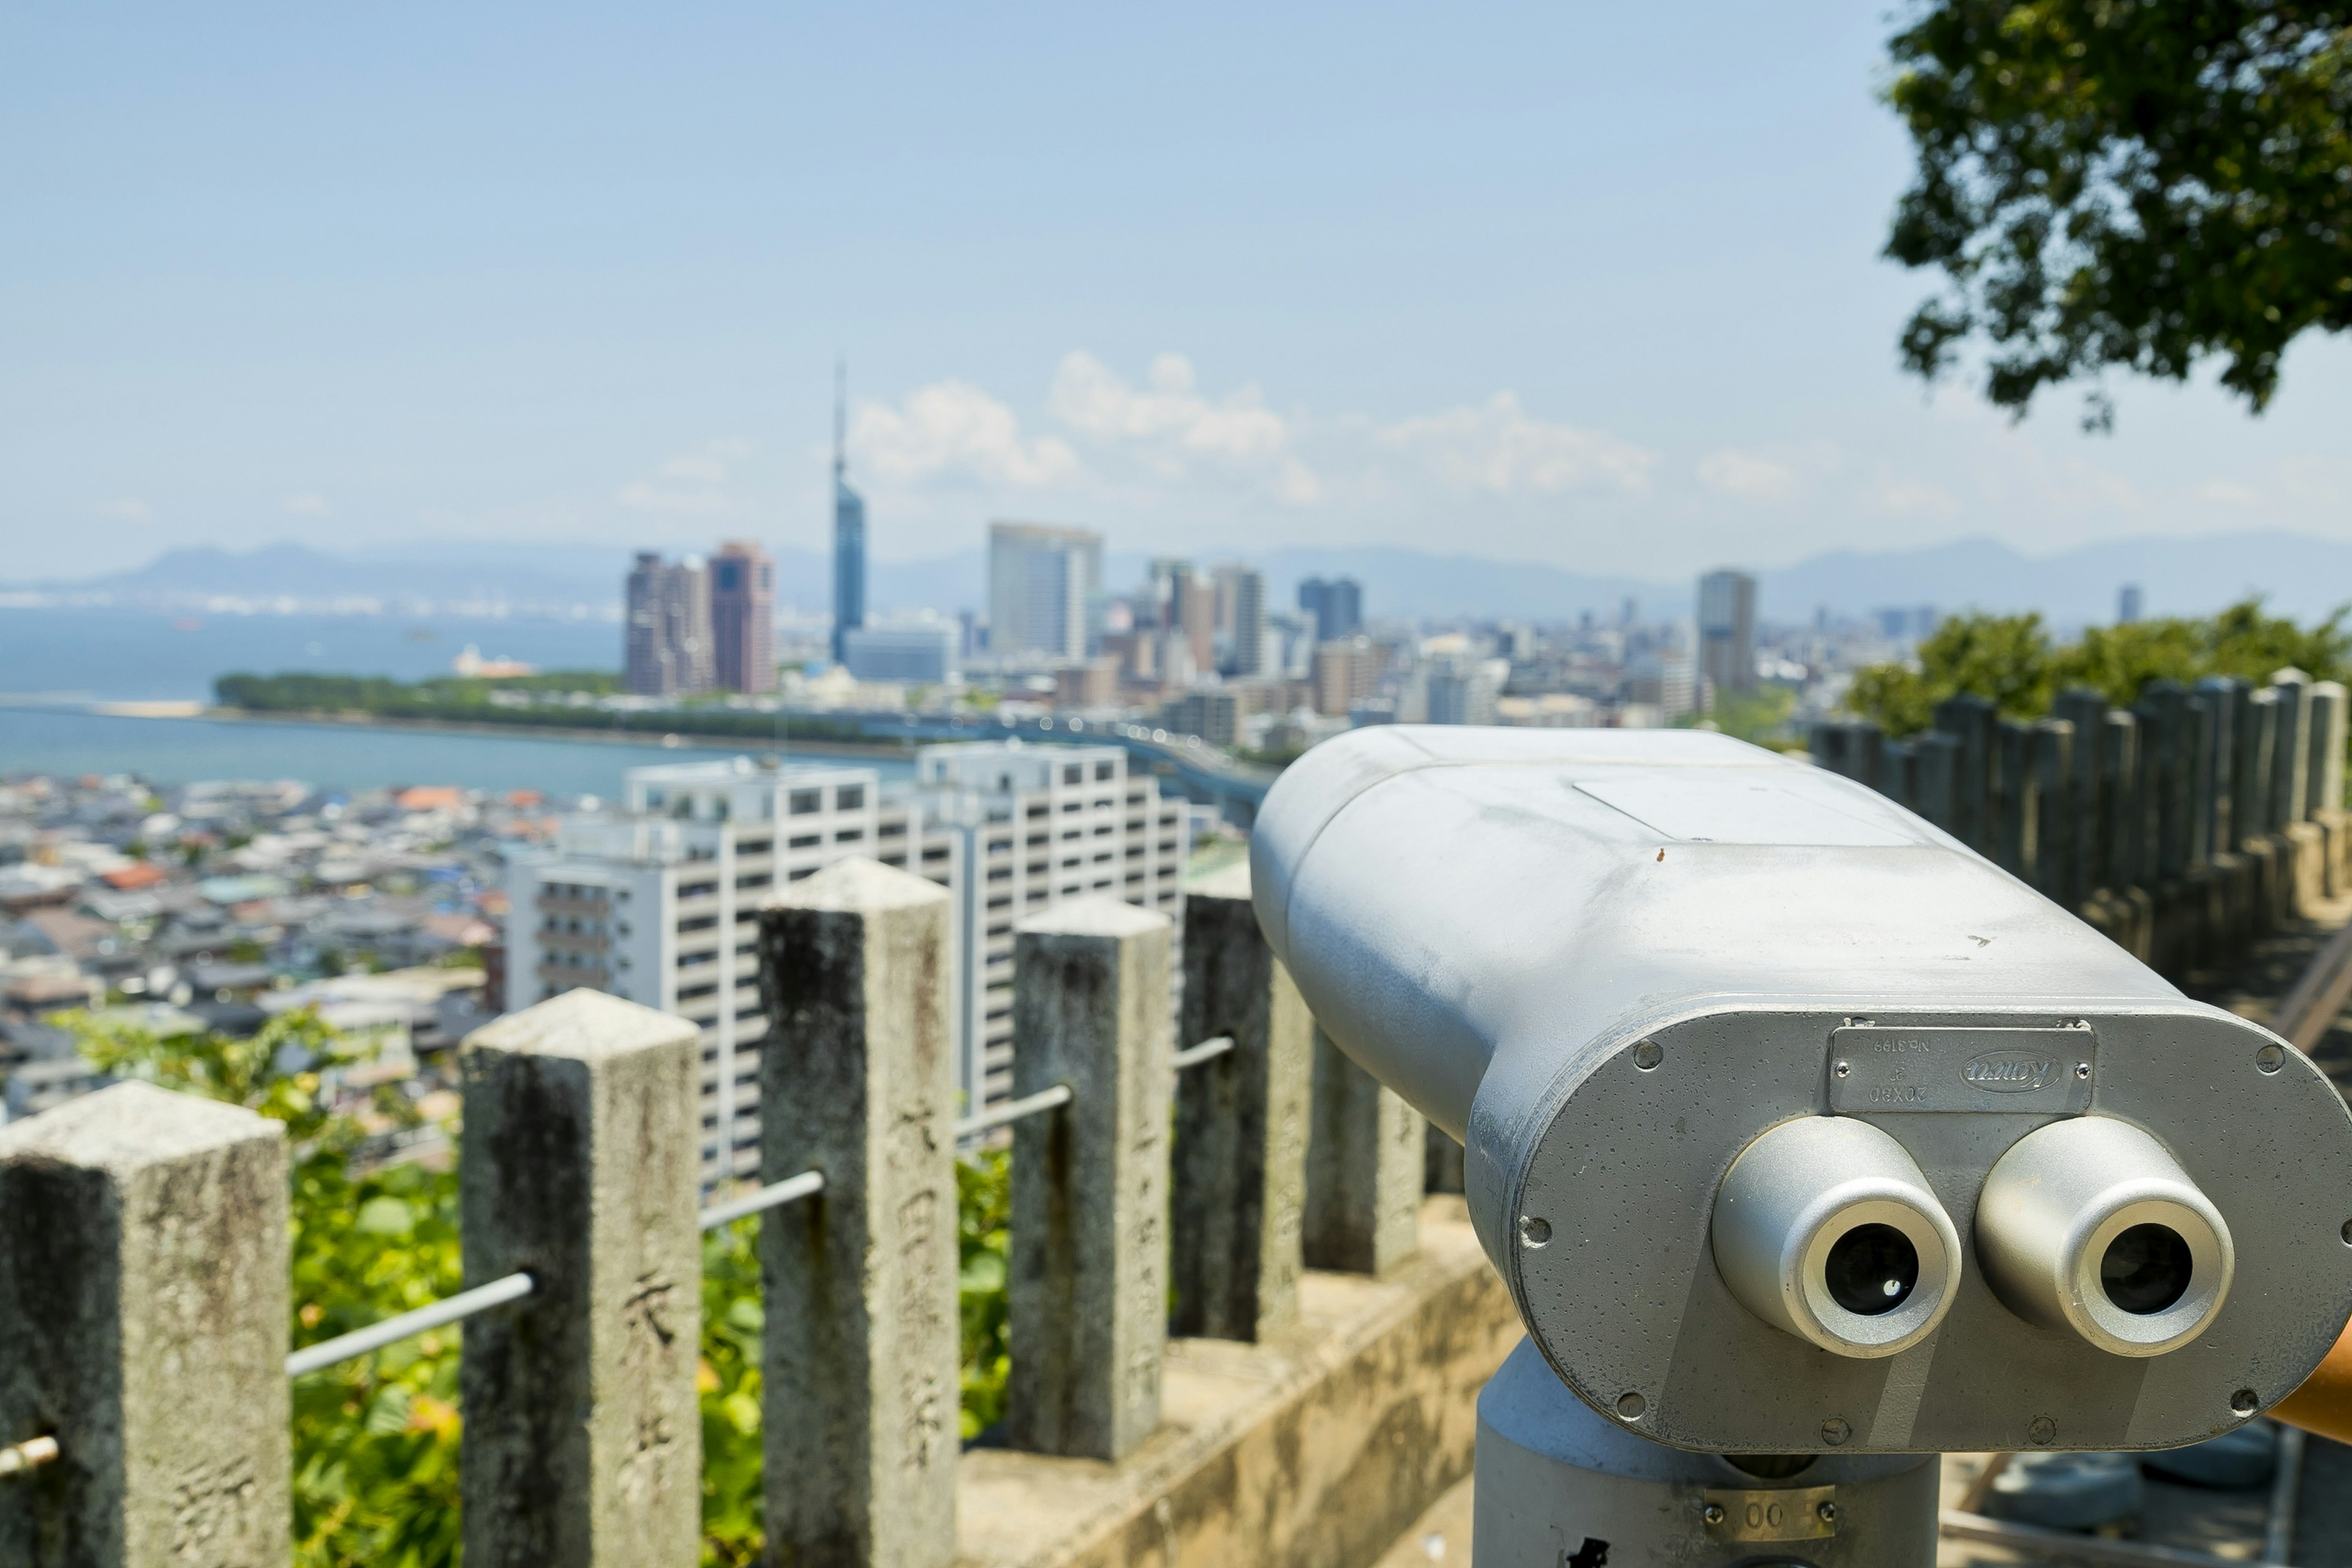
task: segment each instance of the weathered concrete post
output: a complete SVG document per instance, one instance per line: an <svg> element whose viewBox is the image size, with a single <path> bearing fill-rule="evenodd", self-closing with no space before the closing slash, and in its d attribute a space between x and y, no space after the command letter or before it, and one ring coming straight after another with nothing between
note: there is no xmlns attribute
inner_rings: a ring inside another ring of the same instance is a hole
<svg viewBox="0 0 2352 1568"><path fill-rule="evenodd" d="M2338 682L2322 681L2313 686L2311 697L2312 742L2307 801L2310 820L2321 828L2326 842L2326 893L2333 898L2352 889L2352 822L2347 822L2344 798L2347 715L2346 688Z"/></svg>
<svg viewBox="0 0 2352 1568"><path fill-rule="evenodd" d="M2031 758L2032 724L2002 718L1993 731L1995 784L1992 841L1992 858L1995 863L2028 882L2034 880L2038 816L2037 782Z"/></svg>
<svg viewBox="0 0 2352 1568"><path fill-rule="evenodd" d="M1843 724L1834 720L1815 722L1808 737L1808 752L1819 767L1842 775L1851 776L1847 750L1848 731Z"/></svg>
<svg viewBox="0 0 2352 1568"><path fill-rule="evenodd" d="M2204 816L2201 829L2214 884L2215 930L2221 950L2235 950L2252 935L2255 883L2249 862L2238 851L2234 797L2237 749L2236 725L2240 712L2240 682L2227 677L2208 677L2192 689L2192 700L2205 716L2200 765L2203 780Z"/></svg>
<svg viewBox="0 0 2352 1568"><path fill-rule="evenodd" d="M1958 738L1943 731L1932 731L1919 734L1914 742L1914 789L1910 808L1930 823L1958 838L1956 798L1961 748Z"/></svg>
<svg viewBox="0 0 2352 1568"><path fill-rule="evenodd" d="M814 1168L826 1178L820 1195L766 1213L760 1242L765 1305L763 1460L769 1561L799 1568L943 1568L956 1556L955 1475L960 1444L959 1238L953 1125L958 1083L950 1041L950 895L929 880L861 858L841 861L791 887L761 911L761 970L772 1034L761 1062L762 1177L774 1182Z"/></svg>
<svg viewBox="0 0 2352 1568"><path fill-rule="evenodd" d="M2138 710L2143 714L2143 754L2148 761L2155 788L2155 876L2160 880L2174 880L2186 874L2190 859L2192 799L2189 786L2193 769L2187 693L2178 683L2160 679L2146 683Z"/></svg>
<svg viewBox="0 0 2352 1568"><path fill-rule="evenodd" d="M2259 929L2268 931L2291 916L2293 901L2293 852L2277 832L2279 825L2273 816L2275 804L2274 774L2279 763L2280 702L2277 691L2265 688L2248 693L2240 751L2240 787L2236 795L2242 821L2240 847L2255 863L2256 900Z"/></svg>
<svg viewBox="0 0 2352 1568"><path fill-rule="evenodd" d="M1849 723L1847 746L1850 777L1874 789L1884 789L1884 775L1885 736L1875 722L1858 719Z"/></svg>
<svg viewBox="0 0 2352 1568"><path fill-rule="evenodd" d="M1016 1123L1011 1164L1007 1440L1017 1450L1111 1460L1125 1457L1157 1427L1166 1334L1172 928L1168 917L1102 897L1074 900L1021 922L1015 940L1013 1094L1021 1098L1066 1083L1074 1098L1060 1109Z"/></svg>
<svg viewBox="0 0 2352 1568"><path fill-rule="evenodd" d="M2082 897L2076 851L2073 762L2074 725L2064 719L2044 719L2032 728L2029 762L2037 807L2033 885L2046 896L2070 909L2078 905Z"/></svg>
<svg viewBox="0 0 2352 1568"><path fill-rule="evenodd" d="M1912 808L1916 796L1916 752L1910 742L1886 741L1882 746L1880 775L1876 788L1897 805Z"/></svg>
<svg viewBox="0 0 2352 1568"><path fill-rule="evenodd" d="M1988 856L1993 852L1992 773L1994 763L1993 731L1998 710L1992 700L1965 691L1937 703L1934 710L1936 729L1955 737L1959 743L1955 770L1954 820L1947 828L1969 846Z"/></svg>
<svg viewBox="0 0 2352 1568"><path fill-rule="evenodd" d="M459 1159L462 1237L467 1287L528 1271L535 1289L521 1306L469 1319L463 1331L463 1528L467 1563L498 1568L689 1568L699 1560L701 1443L697 1389L700 1320L698 1031L688 1021L601 993L577 989L493 1022L467 1037L462 1047L467 1128Z"/></svg>
<svg viewBox="0 0 2352 1568"><path fill-rule="evenodd" d="M1173 1184L1174 1332L1256 1342L1297 1321L1311 1065L1312 1018L1286 972L1263 940L1250 901L1249 868L1241 864L1187 889L1183 951L1184 984L1178 1040L1185 1047L1221 1035L1234 1038L1234 1048L1184 1072L1178 1080Z"/></svg>
<svg viewBox="0 0 2352 1568"><path fill-rule="evenodd" d="M2052 703L2053 717L2068 722L2074 727L2069 765L2070 817L2074 862L2074 883L2065 902L2070 909L2078 909L2104 883L2105 845L2103 837L2102 758L2106 704L2103 694L2088 688L2072 687L2060 691Z"/></svg>
<svg viewBox="0 0 2352 1568"><path fill-rule="evenodd" d="M2237 749L2232 793L2236 836L2241 846L2270 833L2271 772L2277 731L2276 693L2250 686L2241 689L2235 728Z"/></svg>
<svg viewBox="0 0 2352 1568"><path fill-rule="evenodd" d="M2290 666L2273 674L2273 689L2278 694L2279 726L2273 767L2273 832L2285 841L2290 868L2291 910L2295 915L2307 914L2326 896L2326 832L2310 819L2309 777L2312 745L2312 677Z"/></svg>
<svg viewBox="0 0 2352 1568"><path fill-rule="evenodd" d="M2106 837L2105 868L2109 934L2144 963L2153 957L2154 909L2152 893L2141 881L2144 849L2147 839L2144 769L2139 748L2139 721L2132 712L2111 709L2104 720L2102 769Z"/></svg>
<svg viewBox="0 0 2352 1568"><path fill-rule="evenodd" d="M2273 673L2271 689L2277 693L2278 711L2270 819L2274 832L2307 817L2309 724L2312 678L2298 668L2287 666Z"/></svg>
<svg viewBox="0 0 2352 1568"><path fill-rule="evenodd" d="M1418 1222L1425 1184L1426 1119L1353 1062L1318 1026L1313 1032L1312 1103L1306 1182L1303 1253L1307 1266L1344 1272L1382 1275L1418 1249Z"/></svg>
<svg viewBox="0 0 2352 1568"><path fill-rule="evenodd" d="M2347 726L2347 689L2342 683L2321 680L2311 687L2311 746L2307 789L2307 813L2315 821L2322 811L2341 812L2346 805L2344 797Z"/></svg>
<svg viewBox="0 0 2352 1568"><path fill-rule="evenodd" d="M2140 785L2142 774L2139 755L2139 721L2136 715L2124 710L2110 710L2104 721L2103 792L2108 804L2106 863L2107 887L2117 892L2138 883L2144 813Z"/></svg>
<svg viewBox="0 0 2352 1568"><path fill-rule="evenodd" d="M9 1443L47 1433L59 1441L59 1458L25 1477L0 1482L0 1562L19 1568L182 1568L182 1564L284 1565L289 1559L288 1158L280 1124L239 1108L126 1082L0 1130L0 1435Z"/></svg>

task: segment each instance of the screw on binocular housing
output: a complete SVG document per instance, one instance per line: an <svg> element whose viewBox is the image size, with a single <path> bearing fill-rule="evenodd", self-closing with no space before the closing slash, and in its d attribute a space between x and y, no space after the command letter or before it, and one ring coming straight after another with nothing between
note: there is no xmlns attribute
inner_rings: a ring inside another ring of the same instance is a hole
<svg viewBox="0 0 2352 1568"><path fill-rule="evenodd" d="M1317 746L1276 781L1252 834L1253 889L1262 926L1330 1037L1465 1145L1471 1214L1549 1373L1609 1431L1706 1455L1859 1456L2057 1447L2135 1450L2190 1443L2245 1421L2299 1385L2352 1314L2352 1116L2322 1073L2266 1029L2182 994L2105 938L1937 829L1857 784L1719 736L1686 731L1548 731L1377 726Z"/></svg>

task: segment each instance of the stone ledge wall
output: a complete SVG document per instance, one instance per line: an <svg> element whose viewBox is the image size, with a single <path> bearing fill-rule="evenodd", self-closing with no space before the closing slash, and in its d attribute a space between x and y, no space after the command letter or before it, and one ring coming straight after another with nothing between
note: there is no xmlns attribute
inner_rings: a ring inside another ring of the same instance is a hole
<svg viewBox="0 0 2352 1568"><path fill-rule="evenodd" d="M1478 1247L1461 1198L1439 1195L1423 1204L1418 1256L1383 1279L1309 1271L1303 1279L1300 1327L1265 1343L1178 1339L1169 1346L1161 1428L1130 1457L1114 1465L984 1448L966 1453L961 1469L961 1563L966 1568L1197 1568L1245 1563L1271 1568L1358 1568L1375 1560L1428 1506L1471 1472L1477 1392L1523 1333L1507 1291Z"/></svg>

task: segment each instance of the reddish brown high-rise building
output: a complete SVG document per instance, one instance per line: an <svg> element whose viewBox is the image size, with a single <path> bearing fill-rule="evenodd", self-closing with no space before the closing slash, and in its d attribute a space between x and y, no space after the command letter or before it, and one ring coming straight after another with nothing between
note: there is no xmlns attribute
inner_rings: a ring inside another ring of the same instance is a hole
<svg viewBox="0 0 2352 1568"><path fill-rule="evenodd" d="M743 693L764 693L776 689L776 663L774 648L774 566L772 559L757 543L731 540L724 543L709 563L710 617L715 651L716 683L720 689Z"/></svg>

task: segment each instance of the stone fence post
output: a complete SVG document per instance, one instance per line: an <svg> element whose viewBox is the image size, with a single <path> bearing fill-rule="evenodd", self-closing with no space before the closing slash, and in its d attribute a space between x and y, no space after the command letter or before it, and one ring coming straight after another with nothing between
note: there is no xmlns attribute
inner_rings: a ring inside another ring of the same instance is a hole
<svg viewBox="0 0 2352 1568"><path fill-rule="evenodd" d="M2104 860L2105 884L2110 891L2120 893L2138 881L2144 811L2140 786L2142 772L2138 758L2139 727L2136 716L2123 710L2109 710L2104 720L2101 766L2105 836Z"/></svg>
<svg viewBox="0 0 2352 1568"><path fill-rule="evenodd" d="M2034 724L2029 743L2031 773L2036 800L2035 849L2032 880L2041 892L2071 910L2078 907L2083 897L2077 862L2077 816L2073 771L2074 725L2064 719L2045 719Z"/></svg>
<svg viewBox="0 0 2352 1568"><path fill-rule="evenodd" d="M2233 727L2236 750L2232 791L2234 836L2237 846L2245 850L2270 833L2271 768L2276 736L2276 693L2247 686L2240 688Z"/></svg>
<svg viewBox="0 0 2352 1568"><path fill-rule="evenodd" d="M1318 1025L1313 1030L1310 1126L1306 1178L1303 1253L1307 1267L1347 1272L1383 1275L1417 1250L1419 1214L1426 1187L1427 1138L1425 1119L1343 1053Z"/></svg>
<svg viewBox="0 0 2352 1568"><path fill-rule="evenodd" d="M1958 743L1956 760L1953 821L1945 826L1956 837L1990 858L1994 852L1993 799L1994 730L1999 710L1991 700L1965 691L1935 704L1935 729L1955 737Z"/></svg>
<svg viewBox="0 0 2352 1568"><path fill-rule="evenodd" d="M2307 791L2307 816L2318 821L2323 813L2341 813L2347 805L2344 798L2347 734L2347 688L2339 682L2321 681L2311 687L2311 748Z"/></svg>
<svg viewBox="0 0 2352 1568"><path fill-rule="evenodd" d="M1912 742L1885 741L1882 746L1878 790L1895 804L1914 810L1917 794L1917 754Z"/></svg>
<svg viewBox="0 0 2352 1568"><path fill-rule="evenodd" d="M465 1283L471 1289L520 1270L531 1275L533 1293L516 1309L471 1318L463 1328L463 1528L467 1563L480 1568L690 1568L699 1560L701 1446L697 1389L700 1317L698 1031L686 1020L601 993L578 989L488 1024L462 1045L467 1129L459 1157Z"/></svg>
<svg viewBox="0 0 2352 1568"><path fill-rule="evenodd" d="M2315 682L2311 692L2311 743L2307 800L2309 819L2322 829L2326 845L2326 894L2336 898L2352 889L2352 837L2344 801L2347 714L2346 688L2338 682Z"/></svg>
<svg viewBox="0 0 2352 1568"><path fill-rule="evenodd" d="M60 1457L42 1468L0 1484L0 1561L15 1568L178 1568L184 1564L282 1565L290 1560L288 1157L279 1124L237 1107L124 1082L0 1130L0 1442L54 1435Z"/></svg>
<svg viewBox="0 0 2352 1568"><path fill-rule="evenodd" d="M2210 858L2236 855L2235 760L2237 752L2236 724L2239 713L2238 687L2242 684L2226 677L2209 677L2198 682L2192 697L2207 712L2206 750L2202 764L2207 773L2205 791L2208 816L2204 830Z"/></svg>
<svg viewBox="0 0 2352 1568"><path fill-rule="evenodd" d="M1933 731L1919 734L1913 743L1913 797L1909 807L1934 826L1958 838L1957 792L1958 785L1961 748L1958 739L1944 731Z"/></svg>
<svg viewBox="0 0 2352 1568"><path fill-rule="evenodd" d="M2307 818L2308 758L2312 678L2298 668L2287 666L2273 673L2272 689L2277 693L2278 711L2270 817L2273 833Z"/></svg>
<svg viewBox="0 0 2352 1568"><path fill-rule="evenodd" d="M944 1568L956 1557L956 1470L960 1447L959 1216L954 1165L957 1075L950 1037L950 895L927 879L853 858L793 884L761 911L761 978L772 1033L761 1059L762 1177L772 1183L814 1168L825 1177L822 1194L765 1214L760 1241L765 1308L763 1463L769 1562L802 1568Z"/></svg>
<svg viewBox="0 0 2352 1568"><path fill-rule="evenodd" d="M2073 726L2068 765L2069 829L2073 842L2073 879L2065 902L2071 910L2079 910L2105 881L2105 806L2102 784L2103 740L2107 705L2103 694L2088 688L2072 687L2060 691L2053 700L2052 716Z"/></svg>
<svg viewBox="0 0 2352 1568"><path fill-rule="evenodd" d="M1178 1038L1186 1047L1223 1035L1234 1040L1234 1048L1184 1072L1178 1081L1173 1178L1172 1271L1177 1299L1171 1328L1181 1334L1256 1342L1297 1321L1308 1121L1312 1019L1293 982L1263 939L1251 904L1248 867L1239 864L1187 889L1183 942L1184 982Z"/></svg>
<svg viewBox="0 0 2352 1568"><path fill-rule="evenodd" d="M1066 1084L1073 1092L1068 1104L1016 1123L1011 1162L1007 1439L1014 1449L1114 1461L1132 1451L1158 1426L1167 1318L1172 927L1167 917L1103 897L1074 900L1022 921L1015 939L1013 1094L1017 1099Z"/></svg>

